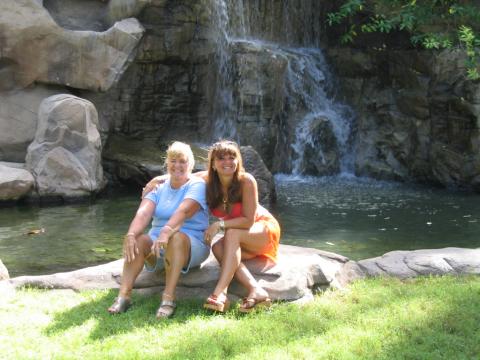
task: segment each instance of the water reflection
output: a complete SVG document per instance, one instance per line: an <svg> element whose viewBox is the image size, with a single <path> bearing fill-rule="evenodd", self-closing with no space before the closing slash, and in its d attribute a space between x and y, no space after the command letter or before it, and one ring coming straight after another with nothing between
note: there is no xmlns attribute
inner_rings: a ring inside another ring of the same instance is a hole
<svg viewBox="0 0 480 360"><path fill-rule="evenodd" d="M449 246L464 247L480 247L480 196L476 194L453 193L442 190L408 186L396 183L382 182L349 177L300 178L291 176L277 175L276 179L278 198L277 212L283 228L283 242L301 246L307 246L339 253L356 260L380 255L391 250L410 250L424 248L436 248Z"/></svg>
<svg viewBox="0 0 480 360"><path fill-rule="evenodd" d="M276 175L278 203L274 210L283 228L282 243L316 248L335 252L357 260L381 255L392 250L406 250L452 246L461 247L480 247L480 195L458 193L348 177L314 178ZM139 203L138 193L97 200L96 203L49 207L17 207L0 209L0 257L13 276L28 274L44 274L75 269L117 259L121 256L122 238ZM44 234L26 235L29 230L45 228Z"/></svg>

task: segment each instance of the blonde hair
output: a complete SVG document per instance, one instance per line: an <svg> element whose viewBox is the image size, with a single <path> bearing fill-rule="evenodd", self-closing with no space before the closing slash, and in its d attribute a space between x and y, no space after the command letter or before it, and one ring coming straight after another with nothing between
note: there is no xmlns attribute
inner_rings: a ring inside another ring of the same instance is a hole
<svg viewBox="0 0 480 360"><path fill-rule="evenodd" d="M190 146L184 142L174 141L168 148L166 153L167 155L165 161L165 166L167 166L169 160L181 157L186 158L188 165L188 172L192 171L195 163L193 153Z"/></svg>

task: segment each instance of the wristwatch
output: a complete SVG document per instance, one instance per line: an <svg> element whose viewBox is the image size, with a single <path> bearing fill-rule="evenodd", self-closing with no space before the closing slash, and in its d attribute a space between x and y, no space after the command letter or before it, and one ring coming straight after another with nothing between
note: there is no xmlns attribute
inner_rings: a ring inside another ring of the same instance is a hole
<svg viewBox="0 0 480 360"><path fill-rule="evenodd" d="M223 219L220 219L219 223L220 227L220 230L223 231L225 230L225 223Z"/></svg>

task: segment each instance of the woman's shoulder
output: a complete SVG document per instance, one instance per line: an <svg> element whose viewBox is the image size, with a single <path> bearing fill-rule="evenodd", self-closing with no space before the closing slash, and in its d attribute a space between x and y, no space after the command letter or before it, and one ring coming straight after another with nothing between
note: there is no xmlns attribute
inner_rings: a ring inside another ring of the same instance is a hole
<svg viewBox="0 0 480 360"><path fill-rule="evenodd" d="M245 172L240 176L240 179L239 179L242 184L243 185L252 186L256 184L256 181L253 175L249 173Z"/></svg>
<svg viewBox="0 0 480 360"><path fill-rule="evenodd" d="M206 182L205 181L202 177L194 176L192 176L189 180L188 182L189 186L205 186Z"/></svg>

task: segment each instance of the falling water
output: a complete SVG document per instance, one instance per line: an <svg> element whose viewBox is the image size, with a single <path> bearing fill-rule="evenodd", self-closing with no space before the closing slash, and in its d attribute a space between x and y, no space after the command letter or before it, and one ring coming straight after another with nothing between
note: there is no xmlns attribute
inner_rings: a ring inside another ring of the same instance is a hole
<svg viewBox="0 0 480 360"><path fill-rule="evenodd" d="M304 157L306 147L310 146L317 149L319 158L325 163L324 149L316 141L312 126L317 119L324 119L329 122L337 143L337 150L340 156L340 173L351 173L353 168L353 159L350 149L349 140L351 131L352 117L350 109L334 99L332 92L333 79L321 50L314 48L298 48L289 50L293 55L288 65L287 78L288 98L289 102L299 104L303 107L303 117L297 119L294 139L291 145L293 152L291 158L292 174L300 174L304 172L306 159ZM302 113L299 108L294 113Z"/></svg>
<svg viewBox="0 0 480 360"><path fill-rule="evenodd" d="M246 117L242 102L234 98L234 82L241 82L242 78L233 79L234 68L232 51L235 46L242 43L266 49L274 56L278 55L287 62L284 82L285 90L284 109L279 111L283 125L279 143L273 156L282 157L282 164L275 171L286 171L296 174L312 173L312 158L304 155L315 152L315 173L320 175L338 173L353 173L353 157L350 150L349 142L351 131L352 115L348 107L335 101L335 96L332 77L318 43L320 30L310 10L319 3L309 0L293 2L283 1L240 0L229 2L222 0L213 0L219 36L217 56L219 78L217 82L215 114L214 138L232 138L242 141L242 134L237 125ZM270 11L270 20L259 18L261 6L264 11ZM263 101L257 101L258 111L262 111ZM258 98L264 96L258 92ZM324 141L333 137L332 141Z"/></svg>

